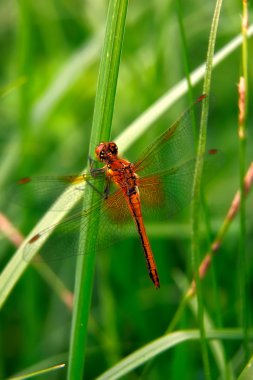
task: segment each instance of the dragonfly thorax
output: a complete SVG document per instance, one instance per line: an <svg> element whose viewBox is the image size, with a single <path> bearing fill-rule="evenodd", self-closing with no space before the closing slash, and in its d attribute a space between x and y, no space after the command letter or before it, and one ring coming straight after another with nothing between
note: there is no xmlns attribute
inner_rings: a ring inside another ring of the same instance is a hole
<svg viewBox="0 0 253 380"><path fill-rule="evenodd" d="M115 158L113 159L117 158L118 151L118 147L117 146L114 142L110 142L106 143L102 142L97 146L95 150L95 154L98 160L102 162L108 162L112 159Z"/></svg>

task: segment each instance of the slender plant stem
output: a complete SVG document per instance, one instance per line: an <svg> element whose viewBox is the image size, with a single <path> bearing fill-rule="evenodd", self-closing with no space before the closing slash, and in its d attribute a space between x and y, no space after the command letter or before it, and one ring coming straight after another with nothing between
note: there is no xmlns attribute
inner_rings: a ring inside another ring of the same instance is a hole
<svg viewBox="0 0 253 380"><path fill-rule="evenodd" d="M177 8L178 18L180 30L180 35L182 36L183 54L184 63L186 75L186 79L188 84L189 92L188 90L190 103L194 102L193 101L193 87L190 74L190 67L188 50L185 32L182 15L182 7L181 0L177 0ZM211 231L209 219L208 211L206 207L206 202L203 190L201 187L201 203L205 219L206 230L208 231L209 243L211 240ZM194 132L195 138L194 143L195 141L195 147L197 150L197 129L196 120L193 120ZM218 297L218 293L216 290L215 294L216 304L219 305ZM179 308L180 310L185 308L180 306L185 304L185 300L184 298L180 304ZM177 319L176 314L171 323L170 326L174 326L174 323ZM213 271L213 276L214 284L215 288L217 288L215 279L215 275ZM179 315L181 313L175 313ZM168 331L173 331L172 329Z"/></svg>
<svg viewBox="0 0 253 380"><path fill-rule="evenodd" d="M247 286L248 277L247 270L246 237L246 214L245 199L244 178L246 167L246 121L247 117L248 79L247 35L248 23L248 9L247 0L242 0L242 35L243 39L242 50L242 75L240 78L238 88L238 98L239 96L238 104L239 108L238 127L239 146L240 166L240 188L241 196L240 219L239 262L239 287L241 306L241 320L244 332L244 341L245 357L247 361L250 355L248 330L249 326L249 319L248 321L249 310L247 304L248 295Z"/></svg>
<svg viewBox="0 0 253 380"><path fill-rule="evenodd" d="M101 58L97 91L95 103L89 155L93 157L94 147L101 141L108 141L110 136L118 74L121 52L122 48L128 2L127 0L110 0L108 12L104 44ZM81 231L80 238L80 255L77 262L77 268L75 290L75 298L73 319L71 332L68 374L68 380L74 380L83 379L85 354L87 342L87 331L91 300L93 283L93 278L95 267L95 256L97 236L97 227L99 223L99 215L95 214L90 217L87 230ZM97 197L96 192L89 191L85 200L84 208L96 201Z"/></svg>
<svg viewBox="0 0 253 380"><path fill-rule="evenodd" d="M204 99L203 104L199 138L198 153L194 175L193 192L192 221L192 258L194 275L196 282L196 286L198 306L198 319L200 330L201 341L203 362L204 362L205 375L206 379L211 379L210 369L204 323L204 308L201 284L198 267L199 267L199 222L200 200L201 179L203 166L203 162L201 158L205 152L206 142L206 134L208 111L208 103L207 99ZM210 33L209 44L207 54L206 72L204 80L203 93L210 93L210 88L214 50L215 43L222 0L217 0L214 12L213 20Z"/></svg>

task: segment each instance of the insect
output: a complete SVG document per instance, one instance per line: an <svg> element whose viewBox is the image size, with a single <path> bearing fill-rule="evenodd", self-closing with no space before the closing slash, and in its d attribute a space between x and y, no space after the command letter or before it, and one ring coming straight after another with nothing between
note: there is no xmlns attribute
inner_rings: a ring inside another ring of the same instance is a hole
<svg viewBox="0 0 253 380"><path fill-rule="evenodd" d="M87 183L96 191L96 182L102 179L105 183L104 192L100 194L99 199L95 205L89 210L76 211L57 225L59 236L58 242L64 240L60 237L74 231L86 226L87 216L92 212L100 212L101 216L98 248L104 246L105 239L109 240L114 232L123 235L127 225L135 228L139 236L151 280L156 288L160 288L160 283L156 264L145 226L144 219L149 216L167 218L189 203L192 197L191 189L196 158L194 151L193 133L192 129L193 119L196 110L200 109L202 100L207 96L202 94L191 107L186 110L176 122L153 142L144 152L137 161L132 162L120 157L116 143L112 142L102 142L95 148L95 157L103 164L102 168L94 169L92 164L89 172L78 175L53 177L23 178L18 182L24 186L32 185L35 190L43 191L47 186L59 189L69 186L69 196L78 191L83 191L82 184ZM36 244L53 230L57 226L49 226L33 236L29 241L26 248L27 253L32 245ZM208 156L217 152L213 149L204 156ZM62 251L66 251L66 247L62 247Z"/></svg>

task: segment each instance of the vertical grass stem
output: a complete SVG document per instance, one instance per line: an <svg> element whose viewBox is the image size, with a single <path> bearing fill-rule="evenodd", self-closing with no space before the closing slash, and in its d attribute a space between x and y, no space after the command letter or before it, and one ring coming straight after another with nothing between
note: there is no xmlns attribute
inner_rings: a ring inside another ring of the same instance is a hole
<svg viewBox="0 0 253 380"><path fill-rule="evenodd" d="M93 157L94 147L102 140L109 140L113 114L114 104L118 75L125 25L128 2L127 0L110 0L109 5L104 43L100 64L99 75L92 127L90 148L89 153ZM83 379L85 354L87 342L87 331L93 284L93 278L95 267L95 257L97 234L97 227L99 223L99 215L93 214L89 221L89 226L93 226L93 229L88 227L87 231L81 231L80 238L81 243L79 248L80 254L77 263L75 290L75 298L74 309L70 342L70 348L68 374L68 380L74 380ZM86 196L84 207L90 205L96 200L97 194L91 191Z"/></svg>
<svg viewBox="0 0 253 380"><path fill-rule="evenodd" d="M244 186L244 177L246 169L246 127L248 95L248 46L247 42L248 20L248 4L247 0L242 0L242 22L241 26L243 43L242 44L242 74L239 80L238 91L238 106L239 110L238 121L239 155L240 175L240 192L241 196L240 219L239 259L239 289L241 304L240 317L244 333L244 341L245 359L248 360L250 355L249 340L249 335L248 331L249 325L249 310L247 301L249 298L249 293L247 287L248 276L247 271L246 237L246 219L245 196L246 194Z"/></svg>
<svg viewBox="0 0 253 380"><path fill-rule="evenodd" d="M208 101L206 97L203 102L200 130L198 149L198 157L196 164L194 176L193 191L192 222L192 258L194 275L196 282L196 289L198 304L198 319L200 331L203 362L204 362L205 378L209 379L211 378L210 369L204 323L204 306L202 294L201 283L198 270L200 261L199 254L199 222L200 200L201 179L203 166L202 157L206 148L206 135L208 111ZM209 93L210 89L214 49L216 38L222 0L217 0L210 32L209 43L207 54L206 68L206 72L204 80L203 93Z"/></svg>

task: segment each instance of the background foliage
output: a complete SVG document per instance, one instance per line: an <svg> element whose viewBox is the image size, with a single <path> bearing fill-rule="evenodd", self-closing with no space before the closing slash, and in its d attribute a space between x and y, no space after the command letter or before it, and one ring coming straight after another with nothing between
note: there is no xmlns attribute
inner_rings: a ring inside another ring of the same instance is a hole
<svg viewBox="0 0 253 380"><path fill-rule="evenodd" d="M35 194L24 200L23 209L14 202L15 191L11 185L18 177L38 175L78 173L86 164L96 88L99 60L108 5L106 1L55 0L42 2L2 0L0 4L0 89L1 93L0 112L0 158L1 210L26 235L42 214ZM148 223L147 227L157 262L161 279L161 290L155 291L147 275L138 237L134 236L98 255L92 306L90 315L86 375L87 380L94 378L125 356L164 333L175 313L182 297L182 284L186 277L191 281L190 244L191 232L188 208L165 224ZM118 135L149 106L185 76L184 53L189 55L190 71L205 61L213 10L211 2L204 3L198 0L183 3L181 9L188 51L183 46L178 17L178 2L164 1L152 1L144 4L137 0L129 5L113 122L113 138ZM71 313L32 266L20 280L2 309L0 319L1 333L0 377L4 378L35 364L41 367L64 360L69 347ZM222 223L239 184L239 153L237 135L237 85L241 71L241 51L238 49L213 70L212 87L213 98L209 120L207 145L221 150L224 157L220 170L208 184L206 193L211 231L213 236ZM214 260L212 268L203 282L204 305L214 327L242 327L240 319L238 225L236 220L229 230L219 253ZM158 356L144 375L150 378L193 379L204 376L199 341L187 341ZM226 1L223 6L215 49L220 49L241 31L241 2ZM188 106L188 100L186 95L128 150L126 156L132 160ZM239 374L245 363L240 341L223 342L227 364L231 365L235 374ZM50 264L69 289L74 290L75 257ZM252 196L247 201L247 220L248 295L252 287ZM4 236L0 235L1 269L5 266L14 249ZM197 328L196 314L187 307L178 327L182 329ZM202 224L201 253L203 257L210 241ZM217 378L220 372L216 359L210 354L212 378ZM252 128L248 130L248 164L252 158ZM45 376L49 379L64 378L63 371ZM128 378L137 378L144 371L142 366ZM200 96L202 84L194 88L194 97ZM250 64L249 90L252 86L252 66ZM249 126L253 115L249 105ZM63 354L59 359L53 357Z"/></svg>

